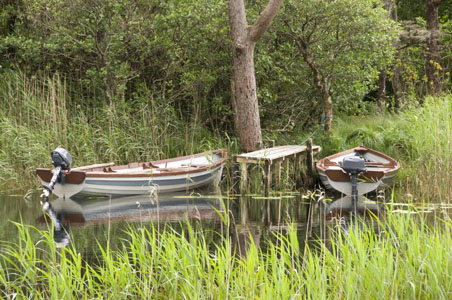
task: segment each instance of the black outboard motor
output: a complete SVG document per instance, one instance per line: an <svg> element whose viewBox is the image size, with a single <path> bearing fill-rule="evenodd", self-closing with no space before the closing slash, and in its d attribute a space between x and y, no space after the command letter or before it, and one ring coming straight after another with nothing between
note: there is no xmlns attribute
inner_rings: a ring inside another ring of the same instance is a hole
<svg viewBox="0 0 452 300"><path fill-rule="evenodd" d="M51 152L52 161L55 168L56 169L52 170L53 175L49 185L44 185L44 194L47 201L56 183L59 182L65 184L65 171L70 171L72 161L72 157L69 152L62 148L57 148Z"/></svg>
<svg viewBox="0 0 452 300"><path fill-rule="evenodd" d="M351 199L352 201L352 213L356 218L357 212L358 190L357 184L358 186L358 176L362 173L366 171L365 162L363 158L357 156L348 157L344 158L340 166L343 170L349 174L352 187Z"/></svg>

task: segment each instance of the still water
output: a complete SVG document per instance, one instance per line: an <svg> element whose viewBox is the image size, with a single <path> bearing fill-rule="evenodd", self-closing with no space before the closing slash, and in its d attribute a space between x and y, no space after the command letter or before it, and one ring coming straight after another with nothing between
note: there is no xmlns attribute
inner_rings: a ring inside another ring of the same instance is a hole
<svg viewBox="0 0 452 300"><path fill-rule="evenodd" d="M108 244L113 249L121 246L121 241L127 237L127 230L144 226L153 226L161 230L170 229L180 231L184 230L187 221L196 226L201 226L204 233L210 233L205 239L214 239L217 234L230 235L240 255L245 253L251 235L255 244L264 250L267 242L272 241L275 232L286 233L290 222L296 227L300 246L311 239L327 238L327 223L336 217L332 209L340 202L328 199L323 192L318 190L313 193L305 192L274 192L268 197L255 194L242 195L226 194L204 190L188 193L162 193L150 196L90 197L65 199L53 197L48 208L44 211L39 193L26 194L22 192L0 192L0 204L2 215L0 222L0 241L18 241L18 231L14 222L32 226L53 233L56 242L62 247L72 243L85 258L96 256L99 245L103 247ZM420 212L434 216L438 214L443 218L451 212L452 206L443 204L427 204L391 203L384 199L379 200L386 201L385 205L377 205L375 201L367 201L367 209L373 208L372 213L384 215L389 209L395 213L407 213ZM40 238L38 231L32 231L36 235L32 238L38 242ZM227 225L223 221L226 214L230 221ZM340 201L349 201L346 196Z"/></svg>
<svg viewBox="0 0 452 300"><path fill-rule="evenodd" d="M154 226L162 230L169 226L183 230L186 220L202 227L205 232L230 233L238 246L239 253L246 245L246 241L251 234L256 245L265 247L265 242L271 240L275 231L284 233L288 228L286 224L291 223L297 227L300 241L307 239L306 230L318 232L322 222L319 217L320 204L310 205L311 201L298 192L273 193L268 197L252 194L242 196L230 194L223 195L213 191L199 191L190 193L168 193L149 196L91 197L65 199L53 197L48 208L44 211L38 192L25 196L25 192L0 193L0 205L3 217L0 222L0 241L16 241L18 231L14 222L30 225L42 230L53 231L55 241L62 247L72 242L81 254L89 255L95 254L99 244L103 246L108 243L112 248L119 247L122 239L126 236L125 231L132 226ZM227 226L222 220L227 213L231 223ZM306 220L311 215L310 223ZM226 230L225 226L231 227Z"/></svg>

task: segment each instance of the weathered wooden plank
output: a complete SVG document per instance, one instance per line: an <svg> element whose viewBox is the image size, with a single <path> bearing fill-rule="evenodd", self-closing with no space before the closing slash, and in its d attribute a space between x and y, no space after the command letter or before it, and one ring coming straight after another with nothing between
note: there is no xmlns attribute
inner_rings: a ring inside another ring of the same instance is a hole
<svg viewBox="0 0 452 300"><path fill-rule="evenodd" d="M235 156L238 161L263 160L269 160L269 161L283 158L287 156L295 155L299 153L307 151L307 146L291 145L287 145L285 146L279 146L271 148L265 149L260 150L248 153L240 154ZM313 152L320 152L320 146L313 146Z"/></svg>
<svg viewBox="0 0 452 300"><path fill-rule="evenodd" d="M72 170L82 171L84 170L96 168L106 167L110 166L114 166L115 164L114 162L110 162L108 163L103 163L90 165L77 167L76 168L72 168Z"/></svg>
<svg viewBox="0 0 452 300"><path fill-rule="evenodd" d="M284 146L281 146L269 148L247 153L236 155L233 158L236 163L241 165L241 183L240 187L243 194L246 191L248 178L247 169L247 164L259 164L264 163L264 192L267 196L269 194L272 181L272 172L271 168L272 164L275 164L275 182L278 189L280 188L281 178L281 171L283 160L286 171L289 169L289 159L293 160L294 168L296 172L300 169L302 161L306 160L306 155L300 155L304 152L308 152L308 147L297 145L288 145ZM312 153L314 154L321 151L321 146L312 146ZM298 180L300 176L295 175Z"/></svg>

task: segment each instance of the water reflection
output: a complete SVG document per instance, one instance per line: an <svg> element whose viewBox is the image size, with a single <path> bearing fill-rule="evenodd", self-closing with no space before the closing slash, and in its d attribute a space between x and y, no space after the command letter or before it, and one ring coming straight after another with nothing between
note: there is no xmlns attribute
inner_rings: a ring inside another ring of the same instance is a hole
<svg viewBox="0 0 452 300"><path fill-rule="evenodd" d="M346 196L335 200L328 204L326 208L326 217L328 221L335 218L351 218L352 210L352 201L351 196ZM377 201L369 199L363 196L359 196L357 203L357 213L360 217L362 219L377 217L379 218L385 216L385 211L384 207L380 205Z"/></svg>
<svg viewBox="0 0 452 300"><path fill-rule="evenodd" d="M188 219L201 226L204 231L219 233L233 241L236 253L245 256L251 244L264 250L268 244L274 241L275 232L286 234L292 226L296 229L300 247L310 240L325 239L327 234L327 216L335 216L333 208L340 202L325 202L325 195L320 192L314 192L308 195L304 192L273 192L268 198L258 194L241 195L231 194L222 195L216 191L197 191L197 193L187 194L183 192L148 196L103 197L90 197L67 199L60 198L52 200L43 214L40 206L26 206L17 198L0 198L4 205L4 215L8 215L14 221L22 222L20 216L28 216L22 219L25 224L35 225L34 219L42 229L42 224L55 224L53 229L56 242L63 247L71 240L82 254L92 257L99 245L104 247L107 243L112 247L120 247L121 241L126 238L125 232L131 223L135 223L139 227L158 223L160 229L167 228L168 223L179 232L185 230L184 222ZM13 240L11 226L4 222L1 234L3 240ZM230 220L227 224L223 223L225 216ZM35 198L32 202L39 205L39 200ZM347 211L341 204L341 212ZM366 202L366 211L369 206ZM342 199L343 204L347 201Z"/></svg>
<svg viewBox="0 0 452 300"><path fill-rule="evenodd" d="M274 193L269 198L261 195L227 195L194 193L190 194L180 193L163 193L151 196L101 197L89 197L68 199L60 198L51 201L48 206L42 206L45 210L43 214L37 218L39 224L53 224L55 241L61 246L66 246L71 239L76 243L78 248L83 247L89 256L96 251L96 241L104 245L106 236L111 246L119 245L124 231L130 223L136 223L140 226L148 226L152 223L172 224L172 228L176 227L184 231L184 223L188 218L202 225L203 231L210 230L231 238L236 255L246 256L250 245L263 249L275 237L274 232L285 234L289 229L289 223L296 228L302 246L307 238L306 233L307 219L308 213L312 215L308 226L318 228L319 222L317 216L318 206L311 208L299 192ZM226 215L230 222L224 223Z"/></svg>
<svg viewBox="0 0 452 300"><path fill-rule="evenodd" d="M116 197L94 197L72 198L59 198L49 202L57 217L50 215L53 220L57 218L63 218L66 223L73 225L84 225L99 224L115 222L139 222L162 221L175 221L184 220L188 218L194 218L202 220L219 220L218 212L222 211L221 199L217 196L194 194L186 194L182 192L176 193L162 193L157 196L146 196L140 195Z"/></svg>
<svg viewBox="0 0 452 300"><path fill-rule="evenodd" d="M65 214L57 212L49 202L45 202L43 206L43 211L47 213L47 214L51 219L53 224L54 238L55 241L58 247L65 247L69 244L70 240L70 230L69 225L66 221Z"/></svg>

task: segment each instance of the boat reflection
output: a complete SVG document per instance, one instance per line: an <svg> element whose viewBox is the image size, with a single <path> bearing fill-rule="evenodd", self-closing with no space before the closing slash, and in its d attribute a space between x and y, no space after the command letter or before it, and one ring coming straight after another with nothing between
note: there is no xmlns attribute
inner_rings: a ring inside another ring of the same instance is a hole
<svg viewBox="0 0 452 300"><path fill-rule="evenodd" d="M349 218L352 213L353 208L351 196L345 196L330 203L326 208L326 212L325 216L327 221L334 219ZM362 219L375 217L379 218L385 215L385 211L383 206L381 206L377 201L370 200L363 196L358 196L357 207L357 213Z"/></svg>
<svg viewBox="0 0 452 300"><path fill-rule="evenodd" d="M175 192L173 193L161 193L157 195L146 196L142 195L107 197L59 198L51 201L47 204L43 205L44 214L38 219L39 223L49 222L48 218L52 219L54 226L54 234L55 240L59 245L64 246L68 244L69 240L69 227L118 222L170 222L181 221L189 219L196 219L202 221L210 220L216 222L221 220L219 213L223 211L221 197L216 195L187 194L183 192Z"/></svg>

